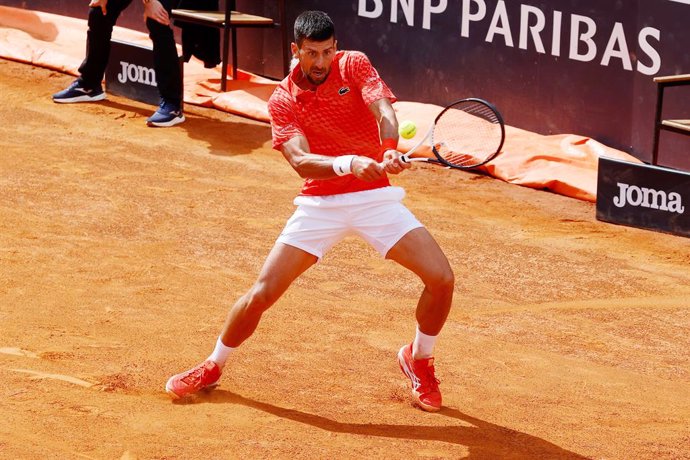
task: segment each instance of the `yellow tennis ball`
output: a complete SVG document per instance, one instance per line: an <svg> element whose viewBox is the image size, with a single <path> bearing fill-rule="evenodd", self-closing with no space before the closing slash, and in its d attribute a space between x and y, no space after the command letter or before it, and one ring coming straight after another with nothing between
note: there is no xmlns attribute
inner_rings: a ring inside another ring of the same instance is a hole
<svg viewBox="0 0 690 460"><path fill-rule="evenodd" d="M405 139L409 139L413 138L416 134L417 130L415 123L409 120L405 120L399 124L399 135Z"/></svg>

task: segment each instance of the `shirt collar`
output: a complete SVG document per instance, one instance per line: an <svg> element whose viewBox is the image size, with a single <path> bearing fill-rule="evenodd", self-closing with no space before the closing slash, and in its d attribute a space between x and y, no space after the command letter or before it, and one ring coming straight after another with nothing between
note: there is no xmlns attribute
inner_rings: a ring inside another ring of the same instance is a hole
<svg viewBox="0 0 690 460"><path fill-rule="evenodd" d="M326 80L313 91L300 88L296 81L301 74L301 68L297 64L284 81L284 87L295 100L305 98L313 97L318 92L319 88L324 87L334 80L333 79L338 77L339 67L339 61L344 52L338 50L331 65L331 70Z"/></svg>

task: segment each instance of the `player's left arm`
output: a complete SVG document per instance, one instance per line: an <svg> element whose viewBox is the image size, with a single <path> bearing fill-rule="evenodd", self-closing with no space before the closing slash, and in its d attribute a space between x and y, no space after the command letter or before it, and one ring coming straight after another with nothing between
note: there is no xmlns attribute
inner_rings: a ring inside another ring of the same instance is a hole
<svg viewBox="0 0 690 460"><path fill-rule="evenodd" d="M398 121L390 99L383 97L369 104L369 108L378 122L379 128L380 136L385 145L386 140L391 139L396 146L399 138L398 129ZM389 148L383 152L383 161L385 172L393 174L398 174L412 165L399 160L401 154L397 149Z"/></svg>
<svg viewBox="0 0 690 460"><path fill-rule="evenodd" d="M379 125L380 136L382 140L387 139L392 139L397 143L399 137L398 130L398 121L390 99L384 97L372 102L369 106L370 111L373 113Z"/></svg>

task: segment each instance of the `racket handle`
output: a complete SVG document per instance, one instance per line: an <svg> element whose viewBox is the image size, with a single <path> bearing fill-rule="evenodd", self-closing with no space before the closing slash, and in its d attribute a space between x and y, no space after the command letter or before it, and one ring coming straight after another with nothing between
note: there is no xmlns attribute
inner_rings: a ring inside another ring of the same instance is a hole
<svg viewBox="0 0 690 460"><path fill-rule="evenodd" d="M402 162L408 164L415 162L427 162L431 160L427 158L410 158L409 155L409 151L408 153L400 156L399 159ZM383 167L385 167L386 163L386 161L384 161L379 164Z"/></svg>
<svg viewBox="0 0 690 460"><path fill-rule="evenodd" d="M400 160L405 163L422 162L428 162L431 160L428 158L423 157L411 158L405 154L400 157Z"/></svg>
<svg viewBox="0 0 690 460"><path fill-rule="evenodd" d="M415 160L410 158L406 154L402 155L399 158L400 161L407 164L408 164ZM382 167L386 167L384 166L391 160L385 160L380 163L380 164Z"/></svg>

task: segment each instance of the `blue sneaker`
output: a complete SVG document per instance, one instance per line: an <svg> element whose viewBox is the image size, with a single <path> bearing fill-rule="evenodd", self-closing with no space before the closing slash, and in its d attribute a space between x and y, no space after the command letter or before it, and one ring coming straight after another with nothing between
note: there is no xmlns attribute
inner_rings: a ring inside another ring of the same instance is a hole
<svg viewBox="0 0 690 460"><path fill-rule="evenodd" d="M164 127L170 127L181 123L185 121L185 118L179 104L166 101L167 100L162 100L156 112L147 119L147 126Z"/></svg>
<svg viewBox="0 0 690 460"><path fill-rule="evenodd" d="M84 87L82 82L76 80L66 89L52 95L53 101L57 103L67 103L90 102L100 101L106 99L106 95L100 86L92 89Z"/></svg>

